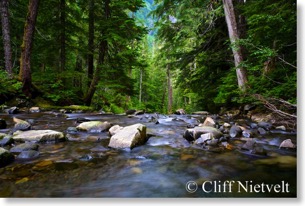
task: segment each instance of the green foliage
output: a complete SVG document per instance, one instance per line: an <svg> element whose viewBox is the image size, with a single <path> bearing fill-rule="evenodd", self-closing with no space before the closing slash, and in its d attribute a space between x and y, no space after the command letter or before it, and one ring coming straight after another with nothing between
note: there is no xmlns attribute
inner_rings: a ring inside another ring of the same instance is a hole
<svg viewBox="0 0 305 206"><path fill-rule="evenodd" d="M8 74L2 69L0 69L0 88L1 94L0 94L3 99L6 96L10 96L19 95L21 94L20 91L22 87L22 83L18 81L15 79L10 79L8 78Z"/></svg>

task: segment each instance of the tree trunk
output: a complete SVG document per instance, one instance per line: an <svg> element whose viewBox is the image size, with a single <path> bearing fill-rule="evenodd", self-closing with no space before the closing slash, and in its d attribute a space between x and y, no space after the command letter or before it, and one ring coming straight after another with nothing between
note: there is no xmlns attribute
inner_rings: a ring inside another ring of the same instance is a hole
<svg viewBox="0 0 305 206"><path fill-rule="evenodd" d="M5 69L7 72L10 78L12 78L13 74L12 69L12 55L11 40L10 36L9 17L8 7L9 3L8 0L0 0L0 7L1 17L2 29L3 41L4 51L5 65Z"/></svg>
<svg viewBox="0 0 305 206"><path fill-rule="evenodd" d="M140 72L140 80L139 84L140 82L139 89L139 102L141 105L142 99L142 85L143 75L143 71L141 67Z"/></svg>
<svg viewBox="0 0 305 206"><path fill-rule="evenodd" d="M88 80L88 86L89 88L93 77L94 65L94 0L90 0L89 3L89 33L88 38L89 36L88 43L88 52L89 50L88 59L88 70L87 74Z"/></svg>
<svg viewBox="0 0 305 206"><path fill-rule="evenodd" d="M80 54L78 53L76 58L75 71L78 74L74 76L73 86L78 88L80 91L82 87L82 79L81 75L78 75L82 72L82 68L83 62Z"/></svg>
<svg viewBox="0 0 305 206"><path fill-rule="evenodd" d="M99 55L96 69L95 70L89 89L86 96L84 100L86 105L89 106L91 105L91 102L94 94L96 90L96 87L100 79L100 71L102 70L102 66L105 60L106 55L108 48L108 43L105 39L101 41L99 45ZM105 0L104 14L105 20L106 21L109 19L110 15L110 0Z"/></svg>
<svg viewBox="0 0 305 206"><path fill-rule="evenodd" d="M172 90L171 78L170 73L170 68L168 64L167 66L167 79L168 95L168 114L171 114L172 112L173 97Z"/></svg>
<svg viewBox="0 0 305 206"><path fill-rule="evenodd" d="M232 1L233 0L223 0L223 4L228 31L232 49L236 70L237 77L238 81L238 85L241 90L245 92L246 90L246 85L248 81L247 78L246 69L241 66L241 64L243 60L242 50L240 46L236 43L239 39L239 34L238 27L235 14L234 7Z"/></svg>
<svg viewBox="0 0 305 206"><path fill-rule="evenodd" d="M60 70L62 73L65 69L66 59L66 25L65 27L66 21L66 4L65 0L61 0L60 3L60 26L61 24L60 31Z"/></svg>
<svg viewBox="0 0 305 206"><path fill-rule="evenodd" d="M31 53L33 42L35 27L38 11L39 0L30 0L29 3L27 16L24 28L23 42L21 46L20 70L19 76L22 82L22 90L24 94L28 97L31 97L31 86L32 82L31 75L31 64L30 66Z"/></svg>

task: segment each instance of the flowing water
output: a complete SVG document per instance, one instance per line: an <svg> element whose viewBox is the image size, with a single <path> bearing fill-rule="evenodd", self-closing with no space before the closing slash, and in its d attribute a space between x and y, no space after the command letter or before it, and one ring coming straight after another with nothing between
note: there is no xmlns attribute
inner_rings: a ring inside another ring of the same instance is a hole
<svg viewBox="0 0 305 206"><path fill-rule="evenodd" d="M202 116L192 116L188 115L167 117L159 115L159 125L152 122L144 115L129 118L123 115L107 115L83 113L62 115L55 112L44 112L32 114L19 114L14 116L21 119L33 121L32 129L49 129L64 132L69 140L65 142L39 144L40 157L32 160L16 160L8 166L0 169L0 197L7 197L296 197L296 150L279 149L279 144L285 139L291 139L296 144L296 134L290 133L271 133L257 140L267 151L267 156L254 155L239 149L225 150L221 151L215 150L209 151L189 143L183 138L183 134L189 125L201 120ZM85 118L89 120L96 120L107 121L114 125L124 126L141 123L146 125L149 139L145 145L134 148L130 151L111 149L107 147L110 139L107 132L99 133L91 133L79 132L75 134L67 134L67 128L77 126L77 118ZM0 114L0 118L6 119L9 128L13 128L12 115ZM231 144L238 145L243 143L239 140L234 140ZM0 130L0 132L8 133L8 130ZM261 184L267 184L270 190ZM274 187L282 187L278 190L274 190ZM204 182L205 191L201 188ZM187 185L190 180L195 182ZM197 183L198 189L194 192ZM231 180L232 186L228 186ZM187 188L192 190L188 193ZM260 188L264 187L264 191Z"/></svg>

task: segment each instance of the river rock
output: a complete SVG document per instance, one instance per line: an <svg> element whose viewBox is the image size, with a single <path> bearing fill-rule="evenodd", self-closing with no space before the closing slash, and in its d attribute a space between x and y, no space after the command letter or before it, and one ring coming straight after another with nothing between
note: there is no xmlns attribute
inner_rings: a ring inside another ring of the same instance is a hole
<svg viewBox="0 0 305 206"><path fill-rule="evenodd" d="M146 126L141 124L136 124L134 125L133 125L125 127L119 131L114 135L111 137L110 142L108 146L112 148L116 148L120 149L127 148L131 149L135 147L143 144L147 141L146 130Z"/></svg>
<svg viewBox="0 0 305 206"><path fill-rule="evenodd" d="M7 135L3 137L0 141L0 146L2 146L11 145L14 141L11 135Z"/></svg>
<svg viewBox="0 0 305 206"><path fill-rule="evenodd" d="M76 127L68 127L67 129L67 133L71 133L74 134L78 132L78 131Z"/></svg>
<svg viewBox="0 0 305 206"><path fill-rule="evenodd" d="M258 125L258 127L261 127L267 130L270 130L272 126L272 124L267 122L259 122Z"/></svg>
<svg viewBox="0 0 305 206"><path fill-rule="evenodd" d="M209 140L214 139L213 134L211 133L205 133L207 134L202 134L199 138L195 140L194 144L202 144Z"/></svg>
<svg viewBox="0 0 305 206"><path fill-rule="evenodd" d="M106 131L111 127L111 124L109 122L105 121L106 122L96 121L90 121L88 122L84 122L80 124L75 128L80 131L85 131L94 133L98 133Z"/></svg>
<svg viewBox="0 0 305 206"><path fill-rule="evenodd" d="M292 143L291 139L287 139L285 140L280 144L279 148L295 148L296 147L295 144Z"/></svg>
<svg viewBox="0 0 305 206"><path fill-rule="evenodd" d="M32 113L39 113L40 112L40 108L38 107L32 107L28 110Z"/></svg>
<svg viewBox="0 0 305 206"><path fill-rule="evenodd" d="M16 146L10 149L10 152L15 153L19 153L23 151L34 150L36 150L37 151L39 146L36 144L28 142L24 143L23 143Z"/></svg>
<svg viewBox="0 0 305 206"><path fill-rule="evenodd" d="M56 142L65 140L64 134L62 132L58 132L53 130L30 130L24 132L18 131L13 134L14 135L13 138L15 141L26 142L24 141L43 142L47 142L54 141Z"/></svg>
<svg viewBox="0 0 305 206"><path fill-rule="evenodd" d="M186 113L184 109L177 109L174 113L174 114L181 115L185 115Z"/></svg>
<svg viewBox="0 0 305 206"><path fill-rule="evenodd" d="M25 131L31 129L31 124L26 121L19 119L14 117L13 120L15 123L14 129L17 130Z"/></svg>
<svg viewBox="0 0 305 206"><path fill-rule="evenodd" d="M116 125L112 126L109 130L109 132L110 136L112 136L119 132L119 131L123 129L124 128L118 125Z"/></svg>
<svg viewBox="0 0 305 206"><path fill-rule="evenodd" d="M211 117L207 117L204 122L203 125L204 126L206 126L215 127L216 123L215 122Z"/></svg>
<svg viewBox="0 0 305 206"><path fill-rule="evenodd" d="M218 139L211 139L213 140L209 140L205 143L207 143L207 145L212 146L217 146L219 141Z"/></svg>
<svg viewBox="0 0 305 206"><path fill-rule="evenodd" d="M193 141L197 139L203 134L210 133L212 134L214 138L220 138L223 134L217 129L213 127L205 126L198 127L200 126L189 129L186 130L183 136L186 140L191 141Z"/></svg>
<svg viewBox="0 0 305 206"><path fill-rule="evenodd" d="M9 114L15 114L19 113L19 108L17 107L10 107L12 108L6 109L6 112Z"/></svg>
<svg viewBox="0 0 305 206"><path fill-rule="evenodd" d="M253 129L257 129L258 128L258 124L256 123L250 123L250 127Z"/></svg>
<svg viewBox="0 0 305 206"><path fill-rule="evenodd" d="M242 132L241 128L235 125L233 125L230 129L229 134L231 138L234 138L239 136L243 133Z"/></svg>
<svg viewBox="0 0 305 206"><path fill-rule="evenodd" d="M223 125L224 128L227 128L231 126L229 123L225 122Z"/></svg>
<svg viewBox="0 0 305 206"><path fill-rule="evenodd" d="M276 129L284 131L286 131L286 127L284 125L276 127Z"/></svg>
<svg viewBox="0 0 305 206"><path fill-rule="evenodd" d="M137 112L136 111L135 109L130 109L124 112L126 113L124 114L129 115L133 115Z"/></svg>
<svg viewBox="0 0 305 206"><path fill-rule="evenodd" d="M0 129L6 129L7 125L6 121L4 119L0 119Z"/></svg>
<svg viewBox="0 0 305 206"><path fill-rule="evenodd" d="M39 157L39 153L40 154L38 151L32 150L28 150L26 151L22 151L17 157L17 159L33 159Z"/></svg>
<svg viewBox="0 0 305 206"><path fill-rule="evenodd" d="M257 129L257 130L260 135L265 135L267 133L265 129L260 127Z"/></svg>
<svg viewBox="0 0 305 206"><path fill-rule="evenodd" d="M5 149L0 147L0 168L5 166L9 164L15 160L13 159L15 159L13 154L12 154L8 151Z"/></svg>
<svg viewBox="0 0 305 206"><path fill-rule="evenodd" d="M253 150L256 144L256 141L254 140L248 140L250 141L246 141L246 142L242 147L242 149L247 150Z"/></svg>
<svg viewBox="0 0 305 206"><path fill-rule="evenodd" d="M252 139L253 135L252 131L246 129L246 131L245 129L242 133L242 136L247 137L245 138L250 138L251 137Z"/></svg>
<svg viewBox="0 0 305 206"><path fill-rule="evenodd" d="M138 110L133 114L136 115L143 115L145 112L145 110Z"/></svg>
<svg viewBox="0 0 305 206"><path fill-rule="evenodd" d="M255 145L255 146L251 153L253 154L262 155L266 156L267 155L267 151L261 146L259 145Z"/></svg>

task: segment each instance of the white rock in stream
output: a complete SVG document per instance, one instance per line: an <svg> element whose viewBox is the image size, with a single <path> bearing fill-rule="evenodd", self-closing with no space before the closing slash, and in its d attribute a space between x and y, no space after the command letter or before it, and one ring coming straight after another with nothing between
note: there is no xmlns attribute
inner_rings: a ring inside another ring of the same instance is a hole
<svg viewBox="0 0 305 206"><path fill-rule="evenodd" d="M89 122L84 122L80 124L76 127L77 129L77 130L90 132L97 133L107 131L111 126L111 124L110 123L106 121L107 122L95 121L87 121Z"/></svg>
<svg viewBox="0 0 305 206"><path fill-rule="evenodd" d="M125 127L124 128L119 130L111 137L110 142L108 146L112 148L124 149L127 148L131 149L135 147L143 144L147 141L146 134L146 126L141 124L137 124L133 125Z"/></svg>
<svg viewBox="0 0 305 206"><path fill-rule="evenodd" d="M64 134L61 132L59 132L51 130L29 130L31 131L26 131L24 132L18 131L13 134L14 135L13 138L15 141L23 142L27 141L40 142L59 141L64 141L65 139Z"/></svg>

